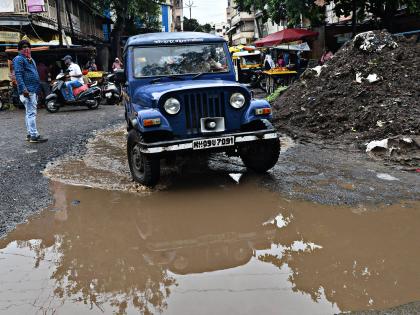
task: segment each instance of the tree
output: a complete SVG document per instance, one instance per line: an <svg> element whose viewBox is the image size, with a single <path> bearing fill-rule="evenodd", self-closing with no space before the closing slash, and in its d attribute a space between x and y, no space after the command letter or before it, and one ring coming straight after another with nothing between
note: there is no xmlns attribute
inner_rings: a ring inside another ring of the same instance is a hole
<svg viewBox="0 0 420 315"><path fill-rule="evenodd" d="M236 2L239 10L242 11L260 10L263 15L263 21L270 19L278 24L282 20L287 19L289 26L297 26L301 24L301 18L305 18L310 20L312 26L321 25L324 19L324 6L316 4L314 0L237 0Z"/></svg>
<svg viewBox="0 0 420 315"><path fill-rule="evenodd" d="M184 31L201 31L201 26L197 20L193 18L190 19L186 17L184 17L183 27Z"/></svg>
<svg viewBox="0 0 420 315"><path fill-rule="evenodd" d="M203 25L200 24L197 19L192 18L190 19L186 17L184 17L184 21L183 28L184 26L184 31L189 31L202 32L209 33L211 32L213 28L212 27L209 23L207 23Z"/></svg>
<svg viewBox="0 0 420 315"><path fill-rule="evenodd" d="M370 13L376 19L380 19L382 26L388 28L392 32L394 28L394 19L396 14L401 6L405 5L410 13L420 13L420 2L417 0L334 0L335 5L334 11L339 16L346 16L353 15L353 23L355 24L357 19L362 19L366 13ZM328 3L332 2L333 0L328 0Z"/></svg>
<svg viewBox="0 0 420 315"><path fill-rule="evenodd" d="M137 28L136 25L140 25L144 28L153 31L158 31L158 22L156 17L159 15L160 6L157 1L143 0L94 0L95 7L102 12L107 9L114 13L116 17L113 33L112 46L114 49L114 55L120 57L121 53L121 37L124 31L130 30L135 32ZM126 35L132 35L131 33Z"/></svg>

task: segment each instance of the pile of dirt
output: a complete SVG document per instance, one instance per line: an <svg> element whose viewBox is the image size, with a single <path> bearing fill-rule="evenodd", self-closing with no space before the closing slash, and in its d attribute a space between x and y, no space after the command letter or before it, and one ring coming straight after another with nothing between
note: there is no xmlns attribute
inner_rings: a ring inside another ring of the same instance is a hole
<svg viewBox="0 0 420 315"><path fill-rule="evenodd" d="M365 144L370 141L399 136L413 137L420 134L420 43L416 42L417 38L395 37L384 31L375 31L360 34L352 41L345 44L325 66L307 70L296 83L291 86L274 104L274 122L280 130L285 130L292 135L355 142Z"/></svg>

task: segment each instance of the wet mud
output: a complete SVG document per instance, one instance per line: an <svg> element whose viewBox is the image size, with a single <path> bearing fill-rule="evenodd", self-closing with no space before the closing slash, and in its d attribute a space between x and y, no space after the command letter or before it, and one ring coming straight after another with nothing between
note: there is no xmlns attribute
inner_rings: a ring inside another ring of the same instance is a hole
<svg viewBox="0 0 420 315"><path fill-rule="evenodd" d="M245 169L241 161L237 158L227 159L223 154L218 154L208 157L183 158L175 163L167 163L162 159L162 176L160 184L152 190L133 182L128 166L126 150L126 141L127 133L124 126L119 126L101 131L88 141L86 152L77 158L73 156L65 156L48 164L43 174L52 180L66 184L111 190L124 191L146 194L167 189L176 189L184 184L179 185L178 178L180 174L186 174L188 179L182 178L181 182L186 182L187 187L191 184L191 180L188 176L205 176L204 185L211 181L215 183L214 179L209 179L216 173L225 172L237 173L237 176L242 176ZM297 144L289 137L283 135L280 139L282 145L281 152L282 154ZM202 177L191 179L195 184L203 183ZM235 181L235 175L231 178Z"/></svg>
<svg viewBox="0 0 420 315"><path fill-rule="evenodd" d="M290 200L260 187L254 179L241 174L215 175L219 185L181 187L174 191L159 191L147 195L74 186L52 181L51 188L55 202L40 215L19 226L0 241L0 314L145 314L152 313L175 314L335 314L342 312L385 309L420 300L420 253L417 248L420 241L420 203L373 207L362 206L354 207L328 206L302 201Z"/></svg>

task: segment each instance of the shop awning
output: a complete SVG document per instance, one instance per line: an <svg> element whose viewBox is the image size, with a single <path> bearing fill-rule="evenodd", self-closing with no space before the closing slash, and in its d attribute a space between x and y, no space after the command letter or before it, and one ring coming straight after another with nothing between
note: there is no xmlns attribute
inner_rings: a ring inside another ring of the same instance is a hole
<svg viewBox="0 0 420 315"><path fill-rule="evenodd" d="M31 23L29 19L25 16L16 16L10 15L12 16L0 16L0 26L21 26L30 25Z"/></svg>
<svg viewBox="0 0 420 315"><path fill-rule="evenodd" d="M311 51L310 47L309 47L308 43L304 42L305 43L297 44L282 44L274 47L274 48L283 50L298 51Z"/></svg>
<svg viewBox="0 0 420 315"><path fill-rule="evenodd" d="M256 47L269 47L277 45L284 43L290 42L312 38L318 36L318 32L314 32L309 30L303 29L284 29L284 30L271 34L267 36L262 39L255 42Z"/></svg>

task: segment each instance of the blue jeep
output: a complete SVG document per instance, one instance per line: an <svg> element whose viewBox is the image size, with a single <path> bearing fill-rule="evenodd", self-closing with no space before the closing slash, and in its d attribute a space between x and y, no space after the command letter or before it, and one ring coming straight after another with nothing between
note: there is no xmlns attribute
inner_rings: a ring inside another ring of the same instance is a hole
<svg viewBox="0 0 420 315"><path fill-rule="evenodd" d="M247 87L235 82L234 68L227 44L223 38L205 33L189 32L178 33L152 33L129 37L124 50L125 73L119 75L119 80L126 82L126 94L124 98L128 135L127 151L130 170L134 180L146 186L154 186L160 179L160 159L176 155L221 152L241 157L246 167L257 172L265 172L275 165L279 157L280 145L277 133L269 121L272 117L271 108L267 101L253 99L251 91Z"/></svg>

